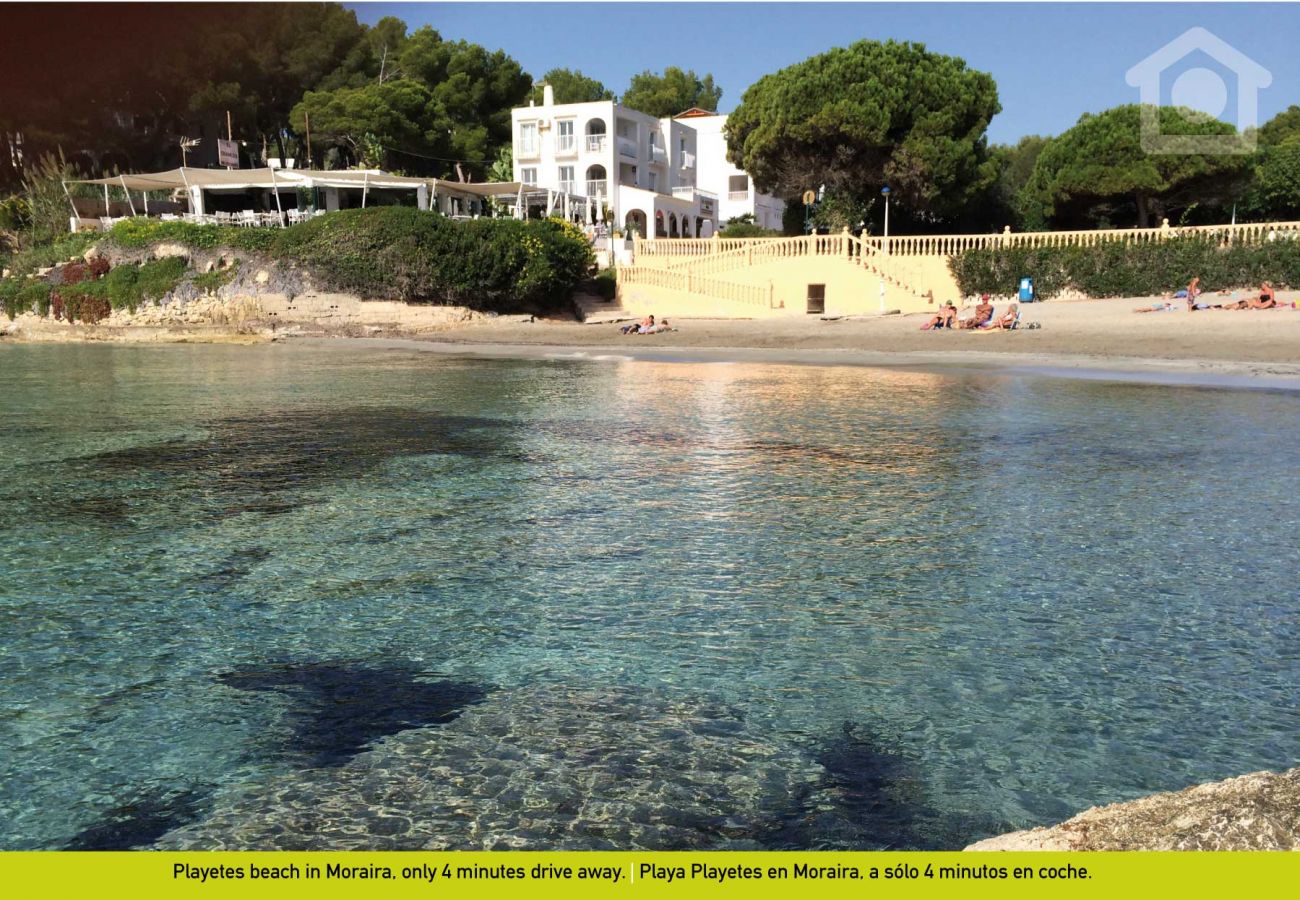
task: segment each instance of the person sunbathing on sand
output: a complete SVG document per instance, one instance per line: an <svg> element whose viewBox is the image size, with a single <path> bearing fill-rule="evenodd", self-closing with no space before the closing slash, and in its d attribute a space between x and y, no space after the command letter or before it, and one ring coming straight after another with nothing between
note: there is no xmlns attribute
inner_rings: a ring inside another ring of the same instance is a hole
<svg viewBox="0 0 1300 900"><path fill-rule="evenodd" d="M1225 304L1222 309L1273 309L1277 304L1274 290L1270 282L1264 281L1260 287L1260 296L1256 299L1243 300L1230 304Z"/></svg>
<svg viewBox="0 0 1300 900"><path fill-rule="evenodd" d="M655 334L674 330L670 325L669 321L665 318L657 325L653 324L649 326L643 326L638 329L637 334Z"/></svg>
<svg viewBox="0 0 1300 900"><path fill-rule="evenodd" d="M1009 330L1014 326L1018 318L1018 304L1012 303L1003 315L994 319L985 326L983 330Z"/></svg>
<svg viewBox="0 0 1300 900"><path fill-rule="evenodd" d="M951 299L919 329L925 331L941 328L953 328L955 324L957 315L957 308Z"/></svg>
<svg viewBox="0 0 1300 900"><path fill-rule="evenodd" d="M971 329L980 327L991 320L993 316L994 308L989 299L989 293L981 294L980 303L976 307L973 316L959 322L958 327L962 329Z"/></svg>
<svg viewBox="0 0 1300 900"><path fill-rule="evenodd" d="M654 327L655 321L654 317L651 313L640 323L636 323L624 326L620 330L624 335L641 333L641 329L650 328Z"/></svg>

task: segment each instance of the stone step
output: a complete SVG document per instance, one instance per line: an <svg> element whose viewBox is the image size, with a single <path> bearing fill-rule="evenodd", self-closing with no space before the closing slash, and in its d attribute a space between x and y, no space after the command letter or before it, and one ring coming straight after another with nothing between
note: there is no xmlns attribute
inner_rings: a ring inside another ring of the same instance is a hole
<svg viewBox="0 0 1300 900"><path fill-rule="evenodd" d="M632 317L616 300L606 300L600 296L584 293L575 295L573 299L575 307L581 320L590 323L605 323L621 321Z"/></svg>

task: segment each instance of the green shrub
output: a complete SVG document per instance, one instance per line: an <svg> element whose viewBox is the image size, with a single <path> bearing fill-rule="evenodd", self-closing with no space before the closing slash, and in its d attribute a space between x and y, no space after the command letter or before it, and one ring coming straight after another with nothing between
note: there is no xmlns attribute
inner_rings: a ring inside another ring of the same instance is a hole
<svg viewBox="0 0 1300 900"><path fill-rule="evenodd" d="M615 268L611 267L603 270L598 273L594 280L594 284L597 295L606 300L612 300L616 297L617 277L617 273Z"/></svg>
<svg viewBox="0 0 1300 900"><path fill-rule="evenodd" d="M331 288L370 298L462 305L477 309L507 309L519 304L555 307L562 304L595 262L588 242L576 228L553 220L482 219L460 222L410 208L388 207L363 210L351 210L320 217L279 232L271 254L273 258L300 263Z"/></svg>
<svg viewBox="0 0 1300 900"><path fill-rule="evenodd" d="M30 274L41 268L52 266L84 253L89 246L95 242L98 235L92 231L75 234L69 234L54 243L26 249L15 253L6 265L16 275Z"/></svg>
<svg viewBox="0 0 1300 900"><path fill-rule="evenodd" d="M127 264L115 267L103 278L104 294L112 310L126 308L133 312L143 301L159 301L176 288L185 276L187 269L186 261L178 256L149 261L139 266Z"/></svg>
<svg viewBox="0 0 1300 900"><path fill-rule="evenodd" d="M1146 296L1163 294L1185 286L1198 275L1206 289L1227 289L1255 285L1266 279L1279 286L1300 287L1300 242L1289 240L1220 247L1215 239L1191 236L1144 243L1108 242L1086 247L1016 247L969 250L950 259L949 267L963 295L1013 293L1021 276L1033 276L1037 293L1046 298L1070 289L1092 297Z"/></svg>
<svg viewBox="0 0 1300 900"><path fill-rule="evenodd" d="M0 303L6 316L12 321L19 314L20 310L18 304L18 294L22 286L18 279L8 278L10 279L0 279Z"/></svg>
<svg viewBox="0 0 1300 900"><path fill-rule="evenodd" d="M732 222L721 229L718 233L723 238L775 237L782 236L783 231L765 228L749 222Z"/></svg>
<svg viewBox="0 0 1300 900"><path fill-rule="evenodd" d="M463 222L411 208L383 207L336 212L284 229L246 229L196 225L179 221L125 220L109 231L105 241L124 249L143 249L166 241L199 250L231 249L264 255L272 260L303 265L323 286L369 298L458 305L485 310L504 310L518 306L559 308L595 264L591 248L579 228L559 220L481 219Z"/></svg>

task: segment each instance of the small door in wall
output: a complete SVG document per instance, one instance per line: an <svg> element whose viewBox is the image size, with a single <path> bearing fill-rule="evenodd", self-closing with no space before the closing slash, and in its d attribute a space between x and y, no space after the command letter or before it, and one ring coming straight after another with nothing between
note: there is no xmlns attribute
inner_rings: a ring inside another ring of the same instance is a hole
<svg viewBox="0 0 1300 900"><path fill-rule="evenodd" d="M823 314L825 311L825 284L809 284L807 288L807 305L806 312L809 314Z"/></svg>

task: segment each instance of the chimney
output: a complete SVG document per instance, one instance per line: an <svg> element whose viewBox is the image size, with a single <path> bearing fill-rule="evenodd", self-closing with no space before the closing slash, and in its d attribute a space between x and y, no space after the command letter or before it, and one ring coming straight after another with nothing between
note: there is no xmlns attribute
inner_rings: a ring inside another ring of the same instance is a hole
<svg viewBox="0 0 1300 900"><path fill-rule="evenodd" d="M554 95L552 86L548 83L543 85L543 107L549 107L554 105Z"/></svg>

